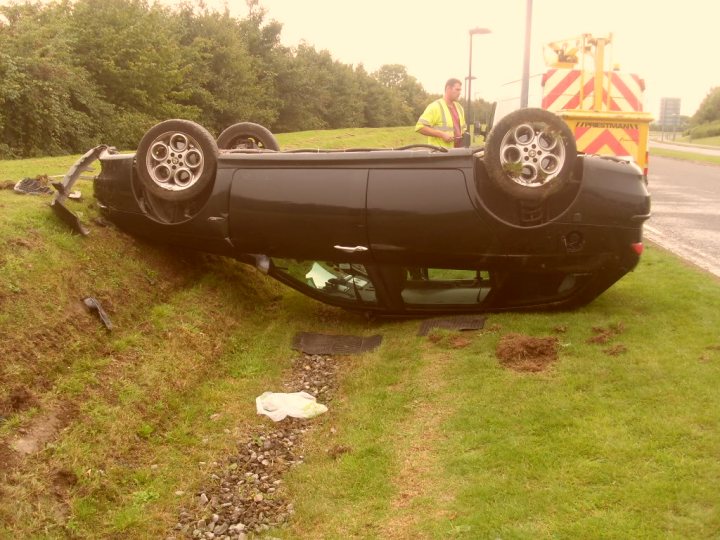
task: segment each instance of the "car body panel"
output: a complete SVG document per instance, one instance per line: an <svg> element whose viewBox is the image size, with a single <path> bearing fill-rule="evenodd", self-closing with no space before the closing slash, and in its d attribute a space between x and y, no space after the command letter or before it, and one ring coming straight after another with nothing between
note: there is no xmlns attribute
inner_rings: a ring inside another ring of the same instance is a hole
<svg viewBox="0 0 720 540"><path fill-rule="evenodd" d="M441 260L458 263L469 263L480 253L484 253L492 241L492 223L482 219L471 202L466 187L466 172L462 169L436 168L417 169L374 169L370 171L367 206L369 235L374 258L380 264L423 263L427 264Z"/></svg>
<svg viewBox="0 0 720 540"><path fill-rule="evenodd" d="M229 206L231 239L236 249L246 252L289 257L328 258L338 257L338 246L362 246L367 248L368 242L365 220L365 204L368 170L363 168L343 169L334 168L318 169L268 168L239 169L235 171L231 185ZM356 259L366 259L370 250L353 254Z"/></svg>

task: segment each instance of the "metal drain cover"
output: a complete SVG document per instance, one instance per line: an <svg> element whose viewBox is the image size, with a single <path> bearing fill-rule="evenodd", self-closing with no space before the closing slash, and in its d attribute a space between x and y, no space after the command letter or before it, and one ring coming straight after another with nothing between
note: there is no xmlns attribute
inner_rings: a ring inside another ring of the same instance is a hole
<svg viewBox="0 0 720 540"><path fill-rule="evenodd" d="M378 347L382 341L382 335L375 335L366 337L358 336L334 335L300 332L294 336L292 348L307 354L331 354L344 355L361 353L371 351Z"/></svg>

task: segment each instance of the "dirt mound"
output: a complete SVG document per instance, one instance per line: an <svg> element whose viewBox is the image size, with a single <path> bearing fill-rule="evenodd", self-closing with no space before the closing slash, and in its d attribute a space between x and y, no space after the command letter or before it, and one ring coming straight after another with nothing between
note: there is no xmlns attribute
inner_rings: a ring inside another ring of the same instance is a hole
<svg viewBox="0 0 720 540"><path fill-rule="evenodd" d="M546 369L557 360L558 354L559 342L556 337L541 338L512 333L502 336L496 348L496 356L505 367L522 372L538 372Z"/></svg>

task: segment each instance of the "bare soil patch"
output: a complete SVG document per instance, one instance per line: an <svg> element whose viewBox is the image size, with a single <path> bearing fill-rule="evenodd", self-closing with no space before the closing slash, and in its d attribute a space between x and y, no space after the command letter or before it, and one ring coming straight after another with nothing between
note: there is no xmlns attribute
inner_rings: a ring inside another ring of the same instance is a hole
<svg viewBox="0 0 720 540"><path fill-rule="evenodd" d="M9 394L5 399L0 400L0 422L3 416L4 417L37 405L37 400L30 390L24 386L20 385L12 389Z"/></svg>
<svg viewBox="0 0 720 540"><path fill-rule="evenodd" d="M459 349L464 348L471 344L473 342L466 337L462 336L456 336L451 339L449 343L451 348Z"/></svg>
<svg viewBox="0 0 720 540"><path fill-rule="evenodd" d="M607 343L616 336L623 333L625 329L623 322L619 322L606 326L608 327L593 327L592 330L594 335L588 338L587 342L593 344L603 344Z"/></svg>
<svg viewBox="0 0 720 540"><path fill-rule="evenodd" d="M0 480L4 480L4 476L11 468L14 464L16 459L16 453L6 444L0 441L0 470L2 473L0 476ZM0 484L0 491L2 487Z"/></svg>
<svg viewBox="0 0 720 540"><path fill-rule="evenodd" d="M523 372L539 372L545 370L557 360L558 356L559 340L555 337L540 338L514 333L503 335L496 348L496 356L502 365L513 370Z"/></svg>
<svg viewBox="0 0 720 540"><path fill-rule="evenodd" d="M73 416L72 407L62 405L34 419L30 425L26 428L22 428L19 435L15 439L11 441L10 446L14 451L21 455L30 455L36 453L44 448L45 444L53 440L58 432L69 424Z"/></svg>
<svg viewBox="0 0 720 540"><path fill-rule="evenodd" d="M622 344L616 344L602 350L604 353L610 356L617 356L626 352L627 352L627 348Z"/></svg>

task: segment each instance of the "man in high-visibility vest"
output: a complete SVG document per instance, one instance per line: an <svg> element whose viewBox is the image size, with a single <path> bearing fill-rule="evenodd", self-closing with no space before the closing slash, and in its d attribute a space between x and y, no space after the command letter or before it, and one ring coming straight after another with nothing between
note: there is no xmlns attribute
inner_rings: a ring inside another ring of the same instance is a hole
<svg viewBox="0 0 720 540"><path fill-rule="evenodd" d="M445 84L444 96L429 104L416 123L415 131L428 136L428 144L457 148L463 146L463 133L466 128L464 111L458 100L461 94L462 84L459 79L451 78Z"/></svg>

